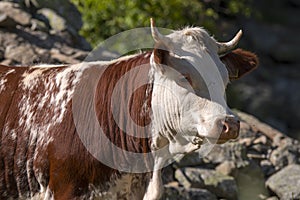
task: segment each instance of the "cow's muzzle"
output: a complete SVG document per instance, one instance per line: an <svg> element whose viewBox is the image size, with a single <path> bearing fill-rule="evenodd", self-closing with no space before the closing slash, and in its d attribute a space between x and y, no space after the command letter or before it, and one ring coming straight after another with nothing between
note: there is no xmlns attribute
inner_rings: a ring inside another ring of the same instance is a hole
<svg viewBox="0 0 300 200"><path fill-rule="evenodd" d="M229 117L225 117L225 119L221 119L219 122L219 123L222 127L222 130L217 142L219 144L221 144L231 139L236 139L239 135L240 126L240 122L236 117L232 116L227 116Z"/></svg>

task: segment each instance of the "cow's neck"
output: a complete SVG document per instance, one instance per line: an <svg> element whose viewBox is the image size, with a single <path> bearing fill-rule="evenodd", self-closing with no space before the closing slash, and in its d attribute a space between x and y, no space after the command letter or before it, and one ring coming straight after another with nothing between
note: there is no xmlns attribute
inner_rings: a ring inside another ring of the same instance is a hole
<svg viewBox="0 0 300 200"><path fill-rule="evenodd" d="M152 85L149 80L149 72L150 66L149 62L151 53L147 52L125 59L120 59L120 60L108 65L99 80L95 97L95 106L102 109L97 109L96 114L100 124L105 134L110 134L109 138L111 138L115 145L127 151L138 153L145 153L150 152L149 138L151 138L150 131L150 105L152 93Z"/></svg>

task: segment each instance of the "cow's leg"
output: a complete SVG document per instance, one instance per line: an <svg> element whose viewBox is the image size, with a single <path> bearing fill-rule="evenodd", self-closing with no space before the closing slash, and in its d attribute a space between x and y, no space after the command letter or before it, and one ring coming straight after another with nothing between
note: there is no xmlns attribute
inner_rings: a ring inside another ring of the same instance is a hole
<svg viewBox="0 0 300 200"><path fill-rule="evenodd" d="M166 160L164 157L160 156L156 156L155 159L154 170L152 176L152 177L149 183L145 194L143 200L159 200L161 197L163 193L163 189L164 191L161 175L161 167L162 169L164 165Z"/></svg>

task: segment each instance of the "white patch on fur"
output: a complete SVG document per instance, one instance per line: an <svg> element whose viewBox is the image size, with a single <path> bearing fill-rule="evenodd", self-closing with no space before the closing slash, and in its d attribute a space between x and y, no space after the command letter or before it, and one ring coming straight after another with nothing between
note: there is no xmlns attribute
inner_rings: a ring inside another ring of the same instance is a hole
<svg viewBox="0 0 300 200"><path fill-rule="evenodd" d="M8 75L15 72L15 69L12 69L10 70L4 74L2 75L0 75L1 80L0 81L0 93L6 88L7 78Z"/></svg>
<svg viewBox="0 0 300 200"><path fill-rule="evenodd" d="M50 68L59 67L63 67L67 65L60 64L62 65L48 64L40 64L38 65L32 66L32 68Z"/></svg>
<svg viewBox="0 0 300 200"><path fill-rule="evenodd" d="M23 89L29 92L33 91L37 89L36 83L43 84L45 89L45 93L41 93L31 98L30 93L28 96L24 95L19 104L19 107L21 115L22 116L19 121L20 126L25 125L25 128L31 132L34 140L37 134L42 133L46 133L50 127L58 123L62 122L67 106L73 96L73 94L76 84L80 79L84 70L86 69L87 65L78 64L67 67L59 72L49 75L54 77L43 77L43 72L50 69L47 67L40 68L36 67L34 71L30 73L26 72L23 76L22 85ZM49 108L53 111L54 115L49 120L48 118L49 122L43 125L37 123L38 117L39 112L43 112L43 108ZM43 81L43 78L48 79Z"/></svg>
<svg viewBox="0 0 300 200"><path fill-rule="evenodd" d="M0 93L4 90L6 86L5 85L5 84L7 81L8 80L4 78L0 80Z"/></svg>
<svg viewBox="0 0 300 200"><path fill-rule="evenodd" d="M11 136L12 140L16 140L17 136L17 134L15 130L11 130Z"/></svg>
<svg viewBox="0 0 300 200"><path fill-rule="evenodd" d="M42 75L43 71L47 70L47 68L40 68L37 70L35 70L32 72L31 73L25 72L22 77L23 77L22 83L24 88L33 88L34 86L34 84L36 80L37 79Z"/></svg>

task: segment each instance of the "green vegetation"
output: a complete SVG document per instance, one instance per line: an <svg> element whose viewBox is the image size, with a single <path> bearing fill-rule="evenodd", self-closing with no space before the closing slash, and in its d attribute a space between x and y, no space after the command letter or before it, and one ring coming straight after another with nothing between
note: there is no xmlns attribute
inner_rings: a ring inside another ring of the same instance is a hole
<svg viewBox="0 0 300 200"><path fill-rule="evenodd" d="M206 0L202 1L198 0L191 0L187 1L177 0L113 0L71 0L78 8L82 14L84 23L81 33L92 45L96 45L99 42L109 37L122 31L138 27L142 27L149 26L149 18L153 16L158 26L172 29L181 28L187 25L203 26L213 33L216 28L216 21L222 16L232 17L238 15L250 16L251 10L249 5L251 0Z"/></svg>

